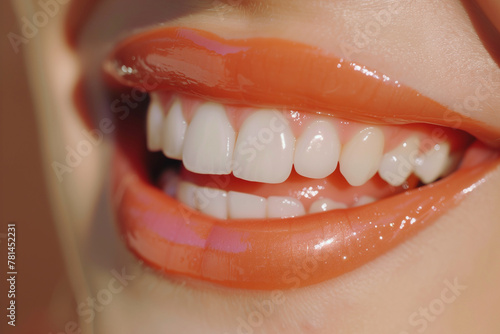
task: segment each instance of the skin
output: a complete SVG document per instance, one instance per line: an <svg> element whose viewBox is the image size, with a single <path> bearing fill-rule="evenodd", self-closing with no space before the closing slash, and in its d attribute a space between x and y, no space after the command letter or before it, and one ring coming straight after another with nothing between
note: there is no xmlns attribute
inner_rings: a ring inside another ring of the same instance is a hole
<svg viewBox="0 0 500 334"><path fill-rule="evenodd" d="M84 70L91 85L90 108L98 119L105 117L110 107L99 74L100 62L117 40L132 29L159 22L205 29L225 37L270 36L296 40L318 46L391 76L456 111L500 127L500 71L492 42L499 33L485 21L482 13L471 10L471 2L448 1L401 2L398 13L391 15L391 22L354 53L345 53L346 42L354 46L357 32L376 21L372 13L388 9L392 1L373 0L368 2L304 0L232 1L233 6L207 0L202 6L183 1L181 6L174 1L102 1L102 5L86 22L77 52L68 48L62 35L66 6L26 46L28 64L35 82L48 178L68 267L80 314L80 325L85 333L237 333L242 319L246 319L254 333L499 333L500 325L496 311L500 306L500 278L499 209L500 168L494 171L490 181L420 234L369 264L336 279L310 287L285 292L274 302L272 312L260 311L256 305L272 300L270 293L229 290L197 282L161 277L139 264L127 251L117 236L107 197L109 192L107 173L112 142L112 133L59 182L51 167L52 161L65 161L66 145L74 147L83 139L80 131L86 127L70 98L79 70ZM492 90L475 110L468 111L465 104L483 83L482 78L492 83ZM113 278L113 269L133 276L122 288ZM454 294L446 287L456 281L462 288ZM191 14L173 19L171 13L187 11ZM40 58L46 62L43 69L34 65ZM105 299L106 291L114 291L111 302ZM90 311L91 298L96 298L94 312ZM263 321L248 321L252 314ZM77 319L60 319L65 324ZM146 9L140 16L138 8Z"/></svg>

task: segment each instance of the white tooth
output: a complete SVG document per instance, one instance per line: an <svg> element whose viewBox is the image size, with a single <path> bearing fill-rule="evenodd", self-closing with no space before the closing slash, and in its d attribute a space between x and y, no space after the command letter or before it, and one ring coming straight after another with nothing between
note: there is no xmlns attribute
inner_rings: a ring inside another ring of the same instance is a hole
<svg viewBox="0 0 500 334"><path fill-rule="evenodd" d="M356 134L343 148L340 159L340 171L351 186L359 186L364 184L375 175L380 164L384 147L384 136L381 130L375 127L368 127Z"/></svg>
<svg viewBox="0 0 500 334"><path fill-rule="evenodd" d="M162 125L164 117L163 110L160 101L159 97L155 94L151 94L151 98L147 113L146 128L147 126L147 144L148 150L153 151L160 151L162 148Z"/></svg>
<svg viewBox="0 0 500 334"><path fill-rule="evenodd" d="M450 145L446 142L442 142L444 143L437 144L429 151L424 153L417 158L415 169L415 173L420 179L423 183L427 184L432 182L436 180L445 170L448 166L448 159L450 151Z"/></svg>
<svg viewBox="0 0 500 334"><path fill-rule="evenodd" d="M196 208L200 211L208 215L221 219L227 219L228 214L227 197L227 192L222 190L210 188L202 187L198 187L195 192L195 196Z"/></svg>
<svg viewBox="0 0 500 334"><path fill-rule="evenodd" d="M190 124L186 132L183 150L183 161L185 168L192 172L202 174L230 174L235 140L235 132L226 115L225 108L220 104L210 102L202 105L197 109Z"/></svg>
<svg viewBox="0 0 500 334"><path fill-rule="evenodd" d="M177 190L176 198L181 202L194 209L196 209L196 205L195 194L198 187L195 185L191 183L187 182L179 182Z"/></svg>
<svg viewBox="0 0 500 334"><path fill-rule="evenodd" d="M297 140L295 147L294 167L298 174L310 178L323 178L334 172L338 163L341 147L337 132L331 123L323 120L316 120L309 125Z"/></svg>
<svg viewBox="0 0 500 334"><path fill-rule="evenodd" d="M330 199L326 198L322 198L317 200L310 206L309 211L310 214L322 212L329 211L337 209L344 209L348 207L345 203L336 202Z"/></svg>
<svg viewBox="0 0 500 334"><path fill-rule="evenodd" d="M169 158L181 160L182 158L182 150L187 124L183 114L181 101L176 97L169 111L163 120L162 131L162 145L164 154Z"/></svg>
<svg viewBox="0 0 500 334"><path fill-rule="evenodd" d="M285 181L291 173L293 162L295 139L290 127L287 121L280 112L270 110L259 110L249 116L244 122L240 129L234 152L234 159L233 174L237 177L246 180L267 183L280 183Z"/></svg>
<svg viewBox="0 0 500 334"><path fill-rule="evenodd" d="M417 156L418 158L420 143L418 137L410 137L389 152L383 155L378 172L381 178L391 185L394 186L398 186L402 185L413 171Z"/></svg>
<svg viewBox="0 0 500 334"><path fill-rule="evenodd" d="M375 202L376 199L370 196L362 196L362 197L358 199L358 200L353 206L353 207L357 207L361 206Z"/></svg>
<svg viewBox="0 0 500 334"><path fill-rule="evenodd" d="M286 197L270 196L267 201L267 218L283 218L300 216L305 215L305 210L302 204L299 200L290 197Z"/></svg>
<svg viewBox="0 0 500 334"><path fill-rule="evenodd" d="M229 217L233 219L261 218L266 218L267 202L265 198L258 196L237 192L230 191L228 194L228 199Z"/></svg>

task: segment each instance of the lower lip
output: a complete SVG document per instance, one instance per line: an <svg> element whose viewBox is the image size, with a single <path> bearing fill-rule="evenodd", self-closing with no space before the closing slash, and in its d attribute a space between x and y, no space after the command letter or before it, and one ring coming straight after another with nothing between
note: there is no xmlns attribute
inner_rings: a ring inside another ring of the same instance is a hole
<svg viewBox="0 0 500 334"><path fill-rule="evenodd" d="M474 167L465 167L441 181L360 207L335 211L289 219L237 220L224 221L206 216L187 207L166 195L149 182L141 153L140 144L120 141L115 156L113 170L113 201L119 226L128 247L132 252L150 266L169 275L179 275L234 288L255 290L294 289L322 282L353 270L372 260L413 236L463 200L487 181L489 173L500 164L500 159L492 155Z"/></svg>

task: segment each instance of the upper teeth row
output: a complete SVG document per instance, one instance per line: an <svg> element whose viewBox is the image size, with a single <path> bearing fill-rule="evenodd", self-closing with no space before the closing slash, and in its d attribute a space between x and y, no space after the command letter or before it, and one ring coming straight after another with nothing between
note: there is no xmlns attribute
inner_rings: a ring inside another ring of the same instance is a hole
<svg viewBox="0 0 500 334"><path fill-rule="evenodd" d="M229 120L224 106L218 103L208 102L202 104L195 110L189 125L184 115L180 99L176 97L167 113L156 94L152 94L147 119L147 133L148 149L152 151L163 151L167 157L182 160L186 169L192 172L202 174L233 174L239 178L250 181L269 183L282 183L289 177L293 165L298 174L311 178L323 178L334 172L339 164L340 171L351 186L363 185L377 173L390 184L396 186L402 185L413 172L425 183L433 182L450 168L450 146L448 142L433 145L431 149L424 153L420 153L420 139L416 136L410 136L389 152L384 153L385 139L383 131L378 126L368 126L357 133L342 145L336 128L328 119L319 116L308 125L299 137L295 138L288 120L279 111L268 109L259 109L252 113L243 122L237 134Z"/></svg>

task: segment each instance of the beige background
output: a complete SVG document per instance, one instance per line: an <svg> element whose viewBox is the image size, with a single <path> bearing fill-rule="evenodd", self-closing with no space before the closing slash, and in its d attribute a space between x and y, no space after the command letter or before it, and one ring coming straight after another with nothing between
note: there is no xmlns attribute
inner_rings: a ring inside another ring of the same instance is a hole
<svg viewBox="0 0 500 334"><path fill-rule="evenodd" d="M46 323L48 313L57 314L60 297L68 294L60 250L50 210L48 197L43 178L41 159L35 115L27 83L22 54L15 54L7 38L8 31L20 34L16 19L9 0L0 1L0 22L1 40L0 63L1 96L0 101L0 261L0 322L1 333L20 333L31 332L26 326L36 328L38 333L48 333L49 329L59 334L62 328L48 328ZM16 245L17 281L16 294L17 316L15 329L6 324L7 288L5 275L7 271L7 245L5 237L8 222L17 222Z"/></svg>

